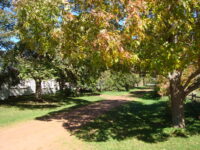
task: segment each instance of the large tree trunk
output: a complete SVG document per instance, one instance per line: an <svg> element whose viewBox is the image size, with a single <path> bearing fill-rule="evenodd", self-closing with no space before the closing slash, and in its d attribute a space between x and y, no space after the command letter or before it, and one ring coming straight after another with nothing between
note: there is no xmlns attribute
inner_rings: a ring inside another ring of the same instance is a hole
<svg viewBox="0 0 200 150"><path fill-rule="evenodd" d="M170 91L171 105L172 119L173 127L179 128L183 128L185 127L184 110L184 101L186 97L186 94L184 92L183 88L182 88L180 83L179 76L174 76L174 77L170 79Z"/></svg>
<svg viewBox="0 0 200 150"><path fill-rule="evenodd" d="M36 99L40 99L42 94L41 80L39 79L37 79L35 80L36 84L36 91L35 95Z"/></svg>

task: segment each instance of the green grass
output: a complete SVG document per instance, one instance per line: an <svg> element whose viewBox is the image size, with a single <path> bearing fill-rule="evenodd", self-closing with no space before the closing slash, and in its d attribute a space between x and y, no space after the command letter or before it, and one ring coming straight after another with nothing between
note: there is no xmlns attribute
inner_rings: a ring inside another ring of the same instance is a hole
<svg viewBox="0 0 200 150"><path fill-rule="evenodd" d="M167 97L157 97L154 92L140 92L135 90L130 93L138 97L138 98L131 102L113 110L106 114L98 118L92 122L85 125L80 130L75 132L76 137L84 141L89 145L92 145L94 150L155 150L153 149L160 150L200 150L200 120L197 119L199 112L194 111L194 107L199 108L200 105L194 105L188 101L186 105L186 121L187 127L183 130L176 130L171 127L171 117L169 111L168 105L168 101Z"/></svg>
<svg viewBox="0 0 200 150"><path fill-rule="evenodd" d="M0 127L2 127L25 121L34 119L38 117L43 116L49 113L61 110L66 110L78 107L89 104L93 102L100 101L101 99L100 97L96 96L85 96L73 98L67 98L63 96L57 95L51 95L49 96L44 96L45 102L35 102L33 97L31 96L24 96L16 98L11 99L0 103Z"/></svg>
<svg viewBox="0 0 200 150"><path fill-rule="evenodd" d="M130 94L130 92L137 90L139 89L132 89L128 91L104 91L100 93L103 94L113 96L120 96Z"/></svg>

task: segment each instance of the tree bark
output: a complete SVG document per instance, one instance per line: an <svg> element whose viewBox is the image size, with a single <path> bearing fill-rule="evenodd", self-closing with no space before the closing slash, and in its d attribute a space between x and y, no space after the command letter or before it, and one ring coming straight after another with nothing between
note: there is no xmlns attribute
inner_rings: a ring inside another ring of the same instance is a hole
<svg viewBox="0 0 200 150"><path fill-rule="evenodd" d="M60 79L59 81L59 85L60 91L64 91L65 85L65 84L64 80Z"/></svg>
<svg viewBox="0 0 200 150"><path fill-rule="evenodd" d="M147 85L146 84L145 81L145 77L143 77L143 86Z"/></svg>
<svg viewBox="0 0 200 150"><path fill-rule="evenodd" d="M129 91L129 85L127 84L125 84L125 87L126 91Z"/></svg>
<svg viewBox="0 0 200 150"><path fill-rule="evenodd" d="M40 79L36 79L35 81L36 85L36 91L35 95L36 99L40 99L42 94L41 80Z"/></svg>
<svg viewBox="0 0 200 150"><path fill-rule="evenodd" d="M184 109L184 101L186 97L186 95L179 81L179 76L174 76L174 77L170 79L170 93L171 103L171 107L172 119L173 127L178 128L184 128L185 126Z"/></svg>

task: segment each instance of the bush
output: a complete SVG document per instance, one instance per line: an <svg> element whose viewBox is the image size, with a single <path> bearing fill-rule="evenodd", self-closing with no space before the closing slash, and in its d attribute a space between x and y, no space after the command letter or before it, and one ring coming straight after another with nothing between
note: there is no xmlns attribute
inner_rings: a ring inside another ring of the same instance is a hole
<svg viewBox="0 0 200 150"><path fill-rule="evenodd" d="M126 90L128 91L129 89L134 87L139 81L139 76L135 74L129 73L115 72L109 71L105 71L98 80L97 83L97 87L102 91L112 91L117 90L119 91Z"/></svg>

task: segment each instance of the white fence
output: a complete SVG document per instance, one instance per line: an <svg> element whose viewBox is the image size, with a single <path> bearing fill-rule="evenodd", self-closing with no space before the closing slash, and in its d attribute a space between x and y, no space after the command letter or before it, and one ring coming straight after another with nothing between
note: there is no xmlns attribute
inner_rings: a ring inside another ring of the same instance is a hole
<svg viewBox="0 0 200 150"><path fill-rule="evenodd" d="M34 80L25 80L21 81L21 83L15 86L9 88L7 85L2 86L2 88L0 90L0 100L2 100L6 99L10 96L16 96L25 95L29 95L35 93L35 89L36 85ZM41 85L42 87L42 92L43 94L47 94L54 93L59 90L59 86L58 82L55 81L57 80L48 80L46 81L42 81Z"/></svg>

